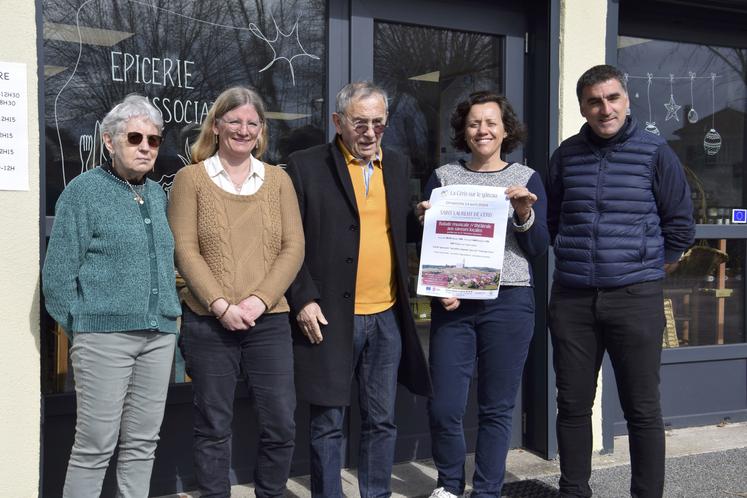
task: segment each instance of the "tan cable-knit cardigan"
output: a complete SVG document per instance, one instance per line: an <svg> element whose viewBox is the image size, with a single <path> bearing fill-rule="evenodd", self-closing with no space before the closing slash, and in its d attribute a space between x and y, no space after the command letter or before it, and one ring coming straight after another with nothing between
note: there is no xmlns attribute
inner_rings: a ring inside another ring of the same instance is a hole
<svg viewBox="0 0 747 498"><path fill-rule="evenodd" d="M283 170L275 166L266 165L264 182L256 194L244 196L232 194L223 190L213 182L207 173L204 164L200 162L183 168L176 175L170 195L168 218L174 235L176 265L188 286L179 294L190 309L199 315L209 315L209 305L221 296L234 305L253 294L265 303L268 313L288 312L289 308L284 296L285 291L295 277L304 259L304 239L296 195L291 180Z"/></svg>

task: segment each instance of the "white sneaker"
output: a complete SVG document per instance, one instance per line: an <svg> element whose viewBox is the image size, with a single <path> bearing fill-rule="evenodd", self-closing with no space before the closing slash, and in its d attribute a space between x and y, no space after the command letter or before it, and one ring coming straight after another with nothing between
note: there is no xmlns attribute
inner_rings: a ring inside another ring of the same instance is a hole
<svg viewBox="0 0 747 498"><path fill-rule="evenodd" d="M444 487L439 487L434 490L431 494L429 498L459 498L459 495L454 494L447 491L446 491Z"/></svg>

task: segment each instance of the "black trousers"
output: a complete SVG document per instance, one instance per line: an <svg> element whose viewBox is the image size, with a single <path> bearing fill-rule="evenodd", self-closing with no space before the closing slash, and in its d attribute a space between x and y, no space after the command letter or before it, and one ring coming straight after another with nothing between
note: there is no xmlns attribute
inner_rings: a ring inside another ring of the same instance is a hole
<svg viewBox="0 0 747 498"><path fill-rule="evenodd" d="M193 395L194 465L199 490L203 498L230 498L230 469L234 395L237 379L243 378L250 391L258 418L259 430L259 444L254 472L255 495L259 498L282 497L285 491L294 448L295 429L294 412L296 407L290 326L287 313L265 314L258 318L254 327L245 331L226 331L214 317L196 315L185 306L179 344L186 363L187 372L192 378ZM237 454L246 454L248 448L235 448Z"/></svg>
<svg viewBox="0 0 747 498"><path fill-rule="evenodd" d="M634 498L660 498L663 492L665 447L659 390L662 337L665 323L661 280L605 289L580 289L553 285L550 303L550 325L553 347L553 359L556 376L558 414L557 431L561 467L560 490L562 497L591 497L592 493L589 483L591 471L592 432L591 417L598 375L604 352L608 352L614 371L621 404L628 428L632 474L630 493Z"/></svg>

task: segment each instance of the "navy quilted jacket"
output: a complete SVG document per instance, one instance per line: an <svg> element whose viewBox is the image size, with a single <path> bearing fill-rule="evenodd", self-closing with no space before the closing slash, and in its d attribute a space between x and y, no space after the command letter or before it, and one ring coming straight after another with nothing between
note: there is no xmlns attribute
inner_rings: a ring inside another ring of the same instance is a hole
<svg viewBox="0 0 747 498"><path fill-rule="evenodd" d="M613 146L602 149L590 137L592 131L586 123L578 134L564 141L552 156L548 181L548 225L556 258L554 280L562 286L581 288L608 288L664 278L664 263L674 262L693 243L695 230L689 188L680 162L664 139L645 131L630 117L626 129Z"/></svg>

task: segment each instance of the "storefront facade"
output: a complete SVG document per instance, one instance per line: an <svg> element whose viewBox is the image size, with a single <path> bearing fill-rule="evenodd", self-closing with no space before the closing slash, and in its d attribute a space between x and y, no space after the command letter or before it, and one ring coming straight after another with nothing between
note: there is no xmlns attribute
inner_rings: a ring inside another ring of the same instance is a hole
<svg viewBox="0 0 747 498"><path fill-rule="evenodd" d="M98 142L98 122L115 102L133 91L148 96L165 117L165 139L153 177L168 190L175 171L189 162L188 144L218 92L234 83L255 86L266 99L270 130L269 163L283 164L290 152L329 140L334 132L330 119L337 90L348 81L371 78L390 92L390 119L384 142L410 156L414 165L409 185L414 203L433 168L459 156L449 143L448 118L456 102L471 91L488 88L506 94L529 129L529 142L507 159L524 162L545 174L549 156L561 140L576 133L581 124L574 82L587 67L604 62L617 63L629 75L632 114L667 138L687 168L696 207L699 243L689 264L666 282L671 319L663 358L662 392L666 422L676 427L747 419L747 345L745 341L745 227L730 222L745 204L745 57L747 42L737 20L746 15L734 2L722 0L704 8L677 1L646 2L645 10L636 0L454 2L373 0L281 0L147 4L127 0L43 1L31 7L13 7L0 23L7 33L21 31L0 48L0 60L27 64L30 191L0 191L0 203L5 209L2 269L6 299L1 308L8 327L7 361L0 362L0 426L9 449L0 468L0 496L59 496L74 429L75 399L65 337L43 310L38 274L59 193L71 179L105 158ZM513 445L555 458L554 381L544 308L539 306L535 336L514 418ZM180 358L176 358L152 483L154 495L191 488L191 389ZM424 401L401 390L397 401L400 432L396 458L401 461L431 456ZM605 364L595 411L596 448L612 450L612 437L625 432L611 370ZM246 391L238 390L232 480L245 483L251 479L255 421ZM308 473L306 406L298 406L298 438L292 473ZM546 302L553 264L551 256L536 262L536 302ZM412 309L426 344L430 311L427 301L412 294ZM355 467L356 422L350 424L346 464ZM470 436L477 427L473 409L465 425ZM678 21L663 29L661 20L668 16ZM411 270L417 267L416 247L412 247Z"/></svg>
<svg viewBox="0 0 747 498"><path fill-rule="evenodd" d="M632 114L649 130L666 138L684 166L691 189L696 223L696 242L674 273L665 280L665 309L669 317L662 356L661 389L663 414L668 428L736 422L747 420L747 348L745 333L745 242L747 227L744 223L745 191L747 92L745 62L747 35L743 27L747 17L747 9L739 2L646 2L622 0L617 11L617 47L607 57L627 74ZM627 433L610 368L605 366L603 430L606 447L614 436Z"/></svg>

